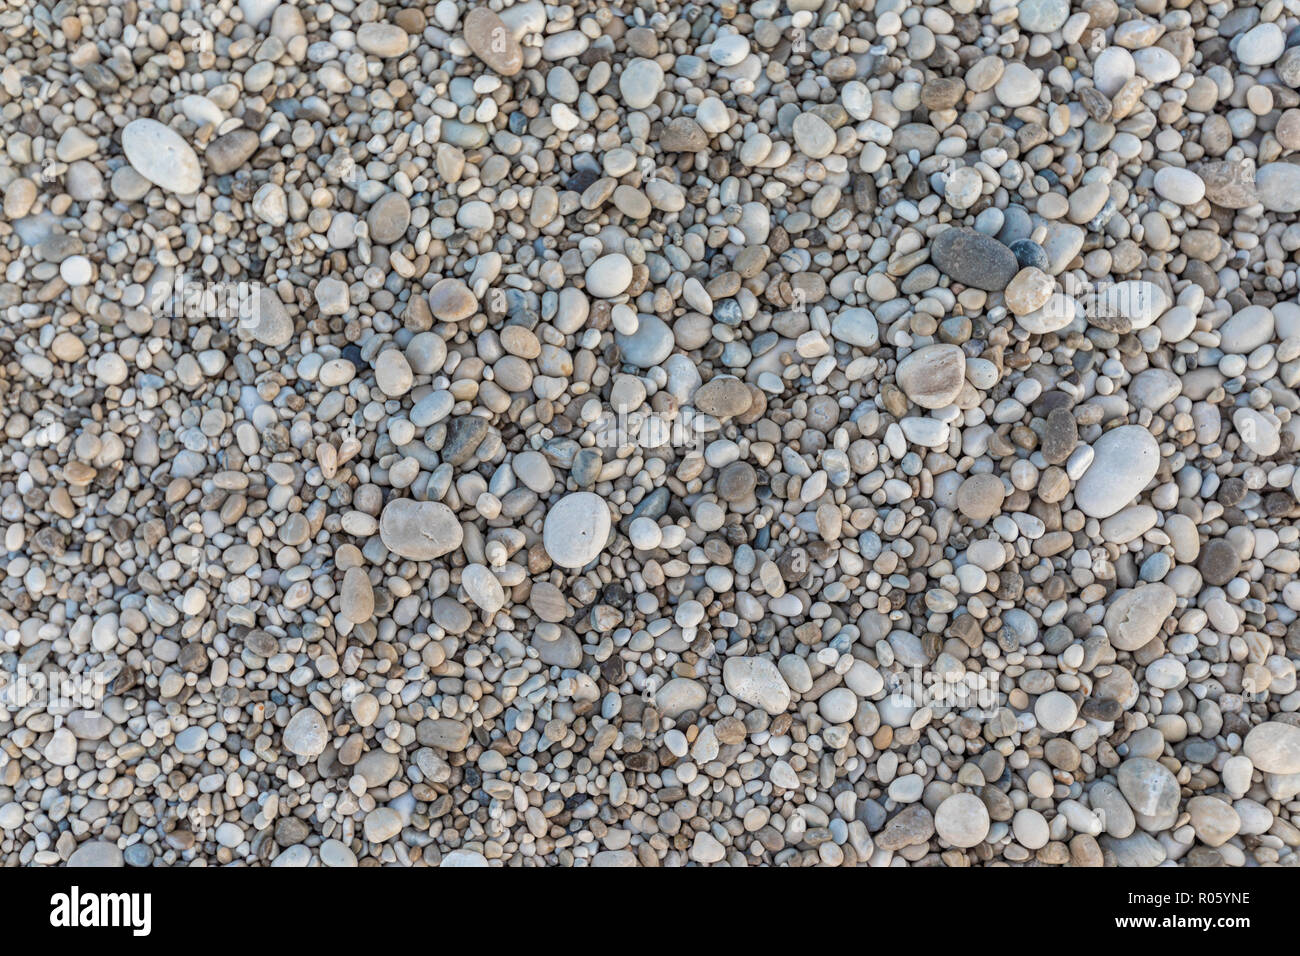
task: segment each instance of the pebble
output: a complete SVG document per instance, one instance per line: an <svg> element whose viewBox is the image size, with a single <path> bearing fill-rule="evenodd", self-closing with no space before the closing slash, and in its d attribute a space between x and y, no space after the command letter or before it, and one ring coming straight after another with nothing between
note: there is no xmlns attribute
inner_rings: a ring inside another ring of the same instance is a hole
<svg viewBox="0 0 1300 956"><path fill-rule="evenodd" d="M463 281L451 278L444 278L435 283L428 295L428 306L433 316L441 321L450 322L462 321L477 313L479 304L477 298Z"/></svg>
<svg viewBox="0 0 1300 956"><path fill-rule="evenodd" d="M1092 446L1092 462L1077 483L1074 493L1076 506L1088 516L1098 518L1110 517L1132 502L1154 477L1159 466L1160 454L1158 444L1147 429L1136 425L1125 425L1106 432Z"/></svg>
<svg viewBox="0 0 1300 956"><path fill-rule="evenodd" d="M485 6L474 6L465 15L462 22L464 40L475 55L490 69L504 77L514 76L522 70L524 61L522 48L512 30L506 26L501 17Z"/></svg>
<svg viewBox="0 0 1300 956"><path fill-rule="evenodd" d="M1205 196L1205 184L1195 172L1170 166L1158 170L1154 178L1154 187L1160 196L1182 206L1193 206Z"/></svg>
<svg viewBox="0 0 1300 956"><path fill-rule="evenodd" d="M1104 625L1110 644L1118 650L1136 651L1151 643L1176 607L1177 593L1170 587L1162 582L1142 585L1120 593L1105 610Z"/></svg>
<svg viewBox="0 0 1300 956"><path fill-rule="evenodd" d="M12 31L3 136L5 406L0 477L0 668L109 679L88 701L13 700L22 682L1 688L0 855L7 866L1129 866L1294 867L1300 774L1295 667L1300 658L1295 390L1300 379L1300 172L1300 18L1290 7L1023 0L982 5L658 4L652 9L437 0L425 7L243 1L149 21L54 12Z"/></svg>
<svg viewBox="0 0 1300 956"><path fill-rule="evenodd" d="M1300 166L1287 162L1269 163L1259 168L1254 177L1254 189L1259 201L1267 211L1282 213L1292 213L1300 211Z"/></svg>
<svg viewBox="0 0 1300 956"><path fill-rule="evenodd" d="M1279 774L1291 774L1300 773L1300 728L1294 724L1277 721L1267 721L1254 726L1246 736L1242 746L1245 756L1249 758L1255 768L1266 773Z"/></svg>
<svg viewBox="0 0 1300 956"><path fill-rule="evenodd" d="M979 798L970 793L955 793L943 800L934 813L934 829L938 836L951 846L962 848L969 848L981 844L989 834L990 818L988 810Z"/></svg>
<svg viewBox="0 0 1300 956"><path fill-rule="evenodd" d="M574 569L584 567L598 558L606 546L611 528L611 522L608 508L601 496L588 492L575 492L565 496L553 505L546 515L543 532L543 539L547 555L559 566Z"/></svg>
<svg viewBox="0 0 1300 956"><path fill-rule="evenodd" d="M653 104L664 87L665 75L661 66L655 61L642 58L633 58L622 70L619 77L619 88L624 102L629 109L640 110L645 109Z"/></svg>
<svg viewBox="0 0 1300 956"><path fill-rule="evenodd" d="M1012 251L996 239L963 227L954 227L939 234L930 247L930 258L938 269L954 281L983 291L996 292L1003 291L1019 271L1019 266Z"/></svg>
<svg viewBox="0 0 1300 956"><path fill-rule="evenodd" d="M797 148L811 159L822 159L830 155L836 144L836 136L834 130L819 116L813 113L803 113L794 119L793 132Z"/></svg>
<svg viewBox="0 0 1300 956"><path fill-rule="evenodd" d="M1276 23L1260 23L1246 32L1238 40L1235 49L1236 58L1244 66L1263 66L1274 63L1282 54L1285 48L1286 40L1283 32Z"/></svg>
<svg viewBox="0 0 1300 956"><path fill-rule="evenodd" d="M1020 0L1017 9L1017 19L1022 30L1033 33L1050 33L1063 27L1070 15L1070 6L1067 0Z"/></svg>
<svg viewBox="0 0 1300 956"><path fill-rule="evenodd" d="M723 664L723 680L727 691L743 702L773 715L784 713L791 703L791 692L775 663L766 658L756 657L730 658Z"/></svg>
<svg viewBox="0 0 1300 956"><path fill-rule="evenodd" d="M965 380L965 356L958 347L949 345L929 345L911 353L899 363L896 374L898 385L910 400L925 409L939 409L951 404L961 390Z"/></svg>
<svg viewBox="0 0 1300 956"><path fill-rule="evenodd" d="M254 154L260 146L260 140L255 131L245 127L240 127L213 139L206 148L204 156L211 172L220 175L230 174L244 165Z"/></svg>
<svg viewBox="0 0 1300 956"><path fill-rule="evenodd" d="M620 252L600 257L588 267L585 278L587 291L593 296L606 299L617 297L626 291L632 280L633 274L632 264Z"/></svg>
<svg viewBox="0 0 1300 956"><path fill-rule="evenodd" d="M299 757L308 759L316 757L323 753L329 741L329 730L324 718L315 708L305 708L295 712L284 729L282 737L284 746L289 752Z"/></svg>
<svg viewBox="0 0 1300 956"><path fill-rule="evenodd" d="M177 132L154 119L135 119L124 127L121 134L122 149L131 165L142 177L169 192L185 195L197 192L204 181L198 158L193 149Z"/></svg>
<svg viewBox="0 0 1300 956"><path fill-rule="evenodd" d="M460 548L463 538L463 530L453 511L441 502L395 498L385 506L379 520L378 529L381 540L388 550L401 557L419 561L431 560Z"/></svg>

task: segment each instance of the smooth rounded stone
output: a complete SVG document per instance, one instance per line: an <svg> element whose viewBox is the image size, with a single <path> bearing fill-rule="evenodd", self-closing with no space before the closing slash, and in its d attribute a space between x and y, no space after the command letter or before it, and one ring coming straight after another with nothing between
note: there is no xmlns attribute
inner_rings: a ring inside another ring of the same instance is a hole
<svg viewBox="0 0 1300 956"><path fill-rule="evenodd" d="M1119 789L1134 812L1140 816L1160 820L1177 812L1180 795L1180 787L1172 772L1159 761L1143 757L1133 757L1121 763L1116 772L1116 778Z"/></svg>
<svg viewBox="0 0 1300 956"><path fill-rule="evenodd" d="M1017 316L1026 315L1044 307L1052 295L1055 285L1055 280L1038 268L1026 267L1018 272L1004 290L1004 299L1009 309Z"/></svg>
<svg viewBox="0 0 1300 956"><path fill-rule="evenodd" d="M1241 830L1242 821L1236 810L1227 802L1214 796L1205 795L1191 798L1187 803L1186 809L1190 817L1190 821L1199 840L1209 846L1218 847L1226 843Z"/></svg>
<svg viewBox="0 0 1300 956"><path fill-rule="evenodd" d="M213 139L206 148L204 155L210 170L217 175L225 175L233 172L245 164L259 148L260 140L257 132L245 127L240 127Z"/></svg>
<svg viewBox="0 0 1300 956"><path fill-rule="evenodd" d="M939 234L930 245L930 258L935 267L954 281L970 287L990 292L1003 291L1020 269L1015 256L1009 248L994 238L965 227L952 227Z"/></svg>
<svg viewBox="0 0 1300 956"><path fill-rule="evenodd" d="M979 845L988 835L990 827L990 816L985 804L975 795L967 793L957 793L949 796L940 804L934 814L934 830L940 838L953 847L967 849Z"/></svg>
<svg viewBox="0 0 1300 956"><path fill-rule="evenodd" d="M1046 420L1041 449L1044 458L1049 464L1056 465L1064 464L1076 448L1078 441L1078 426L1073 414L1067 408L1057 407L1049 413Z"/></svg>
<svg viewBox="0 0 1300 956"><path fill-rule="evenodd" d="M877 321L870 311L864 308L851 308L840 311L831 322L831 335L840 342L866 349L874 349L879 343L879 329Z"/></svg>
<svg viewBox="0 0 1300 956"><path fill-rule="evenodd" d="M535 451L525 451L516 455L512 461L512 468L517 477L530 489L539 494L547 494L555 486L555 474L550 464L544 455Z"/></svg>
<svg viewBox="0 0 1300 956"><path fill-rule="evenodd" d="M1190 170L1172 166L1167 166L1156 172L1154 179L1154 187L1161 197L1182 206L1193 206L1205 197L1205 183L1196 173Z"/></svg>
<svg viewBox="0 0 1300 956"><path fill-rule="evenodd" d="M615 253L600 257L587 268L585 276L586 290L589 294L598 298L613 298L623 294L631 283L633 276L633 266L626 256L620 253Z"/></svg>
<svg viewBox="0 0 1300 956"><path fill-rule="evenodd" d="M1148 505L1137 505L1123 510L1101 522L1100 530L1105 541L1120 544L1125 544L1136 539L1155 526L1159 514Z"/></svg>
<svg viewBox="0 0 1300 956"><path fill-rule="evenodd" d="M944 196L949 205L958 210L968 209L979 200L983 186L983 179L979 172L971 167L965 166L952 171L947 177L944 187Z"/></svg>
<svg viewBox="0 0 1300 956"><path fill-rule="evenodd" d="M1101 838L1101 846L1115 858L1116 866L1123 868L1145 868L1156 867L1166 861L1168 854L1160 842L1147 833L1139 831L1122 838L1116 838L1108 835Z"/></svg>
<svg viewBox="0 0 1300 956"><path fill-rule="evenodd" d="M469 611L461 603L445 596L435 600L433 604L433 620L442 628L452 634L464 633L472 625L473 619ZM543 616L542 620L552 620ZM560 620L565 619L561 615Z"/></svg>
<svg viewBox="0 0 1300 956"><path fill-rule="evenodd" d="M910 400L922 408L939 409L951 404L960 392L965 382L965 355L959 347L953 345L938 344L925 346L911 353L898 364L895 374L897 384Z"/></svg>
<svg viewBox="0 0 1300 956"><path fill-rule="evenodd" d="M957 505L962 514L973 520L986 520L1001 512L1002 505L1006 496L1002 479L992 474L977 474L966 478L957 491Z"/></svg>
<svg viewBox="0 0 1300 956"><path fill-rule="evenodd" d="M402 827L401 816L394 810L387 807L379 807L367 813L363 825L363 831L366 839L372 843L383 843L398 835Z"/></svg>
<svg viewBox="0 0 1300 956"><path fill-rule="evenodd" d="M1176 659L1165 657L1152 662L1147 666L1145 677L1146 683L1151 686L1163 690L1172 690L1182 685L1186 679L1186 668L1184 664Z"/></svg>
<svg viewBox="0 0 1300 956"><path fill-rule="evenodd" d="M394 24L375 22L361 24L356 33L357 46L366 53L383 58L390 58L400 56L407 51L409 36L405 30Z"/></svg>
<svg viewBox="0 0 1300 956"><path fill-rule="evenodd" d="M461 582L466 594L475 605L489 614L494 614L506 604L506 597L500 581L490 569L480 564L470 564L463 569Z"/></svg>
<svg viewBox="0 0 1300 956"><path fill-rule="evenodd" d="M776 664L768 658L758 657L731 657L723 663L723 679L727 692L748 705L759 708L772 715L784 713L791 703L791 691Z"/></svg>
<svg viewBox="0 0 1300 956"><path fill-rule="evenodd" d="M327 723L319 711L310 707L306 707L293 714L283 732L282 739L284 747L290 752L302 758L314 758L323 753L330 739Z"/></svg>
<svg viewBox="0 0 1300 956"><path fill-rule="evenodd" d="M555 564L568 569L579 569L596 560L605 548L611 529L611 520L608 506L600 496L590 492L576 492L567 495L551 506L545 518L543 529L543 544L547 554Z"/></svg>
<svg viewBox="0 0 1300 956"><path fill-rule="evenodd" d="M381 514L378 533L385 547L400 557L418 561L428 561L460 548L463 538L463 529L454 512L447 505L440 502L396 498L389 501Z"/></svg>
<svg viewBox="0 0 1300 956"><path fill-rule="evenodd" d="M649 314L644 314L639 316L638 329L630 335L620 332L615 332L615 341L620 350L622 362L642 369L651 368L665 361L672 352L675 342L672 330L659 317Z"/></svg>
<svg viewBox="0 0 1300 956"><path fill-rule="evenodd" d="M1129 385L1126 391L1130 401L1136 408L1158 411L1178 397L1182 390L1182 380L1169 370L1160 368L1150 368L1139 373Z"/></svg>
<svg viewBox="0 0 1300 956"><path fill-rule="evenodd" d="M336 839L329 839L321 843L320 850L320 857L322 865L332 868L349 868L358 866L358 861L354 852L344 843Z"/></svg>
<svg viewBox="0 0 1300 956"><path fill-rule="evenodd" d="M999 103L1006 107L1015 108L1026 106L1037 101L1042 88L1042 83L1037 74L1022 63L1018 62L1011 62L1006 65L1001 77L994 86L994 93Z"/></svg>
<svg viewBox="0 0 1300 956"><path fill-rule="evenodd" d="M482 854L476 851L461 849L449 852L443 856L439 865L440 868L487 868L491 865Z"/></svg>
<svg viewBox="0 0 1300 956"><path fill-rule="evenodd" d="M1197 568L1206 584L1218 587L1226 585L1237 575L1241 567L1241 559L1235 547L1222 538L1214 538L1204 543L1196 562Z"/></svg>
<svg viewBox="0 0 1300 956"><path fill-rule="evenodd" d="M747 500L757 486L757 475L752 465L744 461L735 461L726 465L719 471L715 486L718 497L727 502L739 502Z"/></svg>
<svg viewBox="0 0 1300 956"><path fill-rule="evenodd" d="M378 386L386 395L395 398L405 395L412 387L414 380L413 371L405 355L399 349L387 349L379 354L374 363L375 379Z"/></svg>
<svg viewBox="0 0 1300 956"><path fill-rule="evenodd" d="M716 96L708 96L697 108L695 118L699 125L708 136L716 136L727 131L732 125L732 119L724 102Z"/></svg>
<svg viewBox="0 0 1300 956"><path fill-rule="evenodd" d="M92 840L81 844L77 848L69 857L65 866L69 868L110 868L123 867L125 863L123 852L113 842Z"/></svg>
<svg viewBox="0 0 1300 956"><path fill-rule="evenodd" d="M1088 224L1101 212L1110 197L1110 187L1106 182L1094 181L1087 183L1074 191L1069 195L1067 216L1070 222L1080 225ZM1044 208L1040 205L1040 211Z"/></svg>
<svg viewBox="0 0 1300 956"><path fill-rule="evenodd" d="M134 120L122 130L121 145L129 163L143 178L168 191L183 195L195 193L202 187L203 177L199 161L192 147L174 130L153 119L144 118Z"/></svg>
<svg viewBox="0 0 1300 956"><path fill-rule="evenodd" d="M1258 200L1267 211L1290 214L1300 210L1300 165L1288 162L1276 162L1260 167L1256 173L1254 183Z"/></svg>
<svg viewBox="0 0 1300 956"><path fill-rule="evenodd" d="M710 45L709 50L709 59L714 63L724 68L737 66L749 56L750 50L749 40L741 34L729 32L716 37Z"/></svg>
<svg viewBox="0 0 1300 956"><path fill-rule="evenodd" d="M469 287L461 280L450 278L444 278L436 283L428 294L427 300L429 308L436 319L443 322L457 322L469 318L478 311L478 302Z"/></svg>
<svg viewBox="0 0 1300 956"><path fill-rule="evenodd" d="M728 376L717 376L700 387L695 393L692 400L697 410L720 419L729 418L744 414L751 407L753 399L748 386L741 380Z"/></svg>
<svg viewBox="0 0 1300 956"><path fill-rule="evenodd" d="M1035 718L1039 726L1048 733L1061 734L1068 732L1078 718L1078 706L1070 696L1060 691L1053 690L1039 696L1034 707Z"/></svg>
<svg viewBox="0 0 1300 956"><path fill-rule="evenodd" d="M1036 850L1046 846L1051 837L1050 827L1042 813L1029 807L1017 811L1012 820L1012 832L1018 842L1027 849Z"/></svg>
<svg viewBox="0 0 1300 956"><path fill-rule="evenodd" d="M369 577L363 568L351 567L345 573L340 595L340 613L354 623L360 624L370 620L374 616L375 605L374 592Z"/></svg>
<svg viewBox="0 0 1300 956"><path fill-rule="evenodd" d="M812 159L823 159L833 152L837 142L835 132L822 117L814 113L802 113L793 121L793 133L796 147L805 155Z"/></svg>
<svg viewBox="0 0 1300 956"><path fill-rule="evenodd" d="M66 719L66 726L75 735L78 740L100 740L109 735L114 727L113 721L105 715L93 711L79 710L69 713Z"/></svg>
<svg viewBox="0 0 1300 956"><path fill-rule="evenodd" d="M946 423L928 418L912 416L901 419L899 424L907 441L911 444L927 448L941 448L947 445L951 431L950 426Z"/></svg>
<svg viewBox="0 0 1300 956"><path fill-rule="evenodd" d="M1103 287L1097 292L1089 318L1094 320L1094 324L1102 324L1094 319L1125 320L1133 331L1139 331L1150 326L1166 312L1172 304L1163 289L1151 282L1142 280L1128 280Z"/></svg>
<svg viewBox="0 0 1300 956"><path fill-rule="evenodd" d="M1241 439L1246 449L1258 456L1265 457L1275 454L1280 448L1280 435L1277 418L1243 406L1233 412L1232 419L1235 432Z"/></svg>
<svg viewBox="0 0 1300 956"><path fill-rule="evenodd" d="M1113 98L1127 82L1135 76L1136 68L1131 51L1115 46L1108 46L1100 52L1093 62L1093 84L1106 98Z"/></svg>
<svg viewBox="0 0 1300 956"><path fill-rule="evenodd" d="M20 177L11 181L5 188L3 203L3 210L6 217L11 220L16 220L25 218L37 199L39 194L36 184L30 179Z"/></svg>
<svg viewBox="0 0 1300 956"><path fill-rule="evenodd" d="M1017 16L1020 28L1025 32L1047 34L1059 29L1064 25L1070 14L1070 5L1068 0L1020 0Z"/></svg>
<svg viewBox="0 0 1300 956"><path fill-rule="evenodd" d="M54 730L50 740L42 751L44 758L52 765L62 767L70 766L75 763L78 745L77 739L73 733L65 727L61 727Z"/></svg>
<svg viewBox="0 0 1300 956"><path fill-rule="evenodd" d="M1300 774L1300 726L1279 721L1269 721L1256 725L1246 736L1241 749L1257 770L1272 774Z"/></svg>
<svg viewBox="0 0 1300 956"><path fill-rule="evenodd" d="M1106 609L1103 622L1110 645L1118 650L1135 651L1150 643L1157 635L1176 607L1177 594L1172 587L1163 583L1150 583L1120 592Z"/></svg>
<svg viewBox="0 0 1300 956"><path fill-rule="evenodd" d="M1156 474L1160 461L1159 447L1155 439L1145 427L1134 425L1124 425L1106 432L1092 445L1093 461L1079 480L1074 491L1075 506L1089 517L1105 518L1117 513L1136 498Z"/></svg>
<svg viewBox="0 0 1300 956"><path fill-rule="evenodd" d="M1264 306L1250 305L1238 311L1217 329L1220 339L1219 347L1226 353L1248 355L1256 349L1270 341L1274 336L1276 325L1273 312Z"/></svg>
<svg viewBox="0 0 1300 956"><path fill-rule="evenodd" d="M1286 45L1286 37L1277 23L1269 22L1259 24L1246 32L1238 41L1234 51L1237 59L1243 66L1264 66L1274 63L1284 52Z"/></svg>
<svg viewBox="0 0 1300 956"><path fill-rule="evenodd" d="M593 855L590 866L594 868L633 868L639 866L635 853L629 850L603 850Z"/></svg>
<svg viewBox="0 0 1300 956"><path fill-rule="evenodd" d="M852 721L858 710L858 699L851 689L844 687L838 687L826 692L818 701L819 712L824 720L831 724L843 724Z"/></svg>
<svg viewBox="0 0 1300 956"><path fill-rule="evenodd" d="M472 7L465 15L462 22L463 37L473 53L489 68L504 77L514 76L522 70L524 59L522 48L515 34L497 14L484 5Z"/></svg>
<svg viewBox="0 0 1300 956"><path fill-rule="evenodd" d="M345 315L351 306L350 293L347 283L333 276L320 278L313 292L320 315Z"/></svg>
<svg viewBox="0 0 1300 956"><path fill-rule="evenodd" d="M700 682L689 678L677 677L667 681L655 694L655 704L663 715L670 718L676 718L687 712L696 712L704 705L708 697L707 688Z"/></svg>
<svg viewBox="0 0 1300 956"><path fill-rule="evenodd" d="M388 192L378 199L367 212L366 219L371 238L375 242L382 244L389 244L397 241L404 236L411 219L411 208L407 198L396 192Z"/></svg>
<svg viewBox="0 0 1300 956"><path fill-rule="evenodd" d="M1083 308L1077 300L1063 293L1051 292L1039 308L1015 315L1016 323L1030 333L1041 335L1059 331L1065 328L1083 316Z"/></svg>
<svg viewBox="0 0 1300 956"><path fill-rule="evenodd" d="M882 691L885 686L884 676L878 670L866 661L856 660L844 677L846 686L860 698L871 698Z"/></svg>
<svg viewBox="0 0 1300 956"><path fill-rule="evenodd" d="M624 102L628 108L636 110L644 109L652 105L664 87L664 71L656 61L642 58L634 58L623 68L619 78L619 88Z"/></svg>
<svg viewBox="0 0 1300 956"><path fill-rule="evenodd" d="M92 265L87 257L80 255L74 255L64 260L60 265L59 272L60 276L68 286L75 288L87 285L92 281L94 273Z"/></svg>
<svg viewBox="0 0 1300 956"><path fill-rule="evenodd" d="M1040 244L1028 238L1020 238L1009 242L1008 247L1016 258L1018 264L1023 268L1033 268L1043 271L1047 271L1051 264L1046 252ZM1000 241L1006 241L1004 237L1005 227L998 237Z"/></svg>
<svg viewBox="0 0 1300 956"><path fill-rule="evenodd" d="M689 860L702 865L709 865L721 862L726 857L726 849L718 840L704 829L696 833L694 841L688 853Z"/></svg>
<svg viewBox="0 0 1300 956"><path fill-rule="evenodd" d="M1178 77L1181 67L1177 58L1174 54L1159 45L1134 50L1133 57L1137 74L1150 83L1157 86L1167 83Z"/></svg>

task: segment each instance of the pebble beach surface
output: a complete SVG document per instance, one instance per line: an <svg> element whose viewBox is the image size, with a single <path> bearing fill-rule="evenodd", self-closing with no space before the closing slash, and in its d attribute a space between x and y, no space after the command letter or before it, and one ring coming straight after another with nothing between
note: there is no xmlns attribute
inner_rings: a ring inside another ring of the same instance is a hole
<svg viewBox="0 0 1300 956"><path fill-rule="evenodd" d="M1172 0L806 0L486 3L277 0L75 3L10 4L0 53L0 864L100 866L1294 866L1300 841L1300 394L1300 6Z"/></svg>

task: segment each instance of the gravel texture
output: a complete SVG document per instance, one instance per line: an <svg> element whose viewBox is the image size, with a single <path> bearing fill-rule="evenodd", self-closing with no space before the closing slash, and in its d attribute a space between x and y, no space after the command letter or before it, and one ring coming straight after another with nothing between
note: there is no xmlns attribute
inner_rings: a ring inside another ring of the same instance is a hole
<svg viewBox="0 0 1300 956"><path fill-rule="evenodd" d="M39 0L0 11L0 396L0 864L101 866L1296 865L1300 835L1300 470L1300 303L1300 19L1295 4L1088 0L778 0L596 4L244 0L61 4Z"/></svg>

